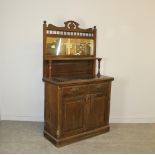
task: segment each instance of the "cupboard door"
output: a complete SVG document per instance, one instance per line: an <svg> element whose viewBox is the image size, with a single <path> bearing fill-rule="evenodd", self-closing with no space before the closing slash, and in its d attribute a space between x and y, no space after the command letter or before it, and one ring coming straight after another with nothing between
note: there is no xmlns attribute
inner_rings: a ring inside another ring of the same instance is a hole
<svg viewBox="0 0 155 155"><path fill-rule="evenodd" d="M94 92L93 93L94 94L90 94L86 97L88 98L86 102L85 111L85 123L86 129L92 129L100 127L106 125L107 121L107 116L109 112L108 107L108 85L104 84L106 85L100 85L102 89L100 92L98 88L96 94L95 91L94 93L95 87L99 88L99 85L92 85L89 87L94 89L93 90L93 91L90 89L90 92Z"/></svg>
<svg viewBox="0 0 155 155"><path fill-rule="evenodd" d="M84 124L84 97L82 96L77 96L79 97L75 97L71 99L64 100L63 105L63 115L62 119L63 121L62 120L63 125L62 123L63 129L63 133L77 133L83 130Z"/></svg>
<svg viewBox="0 0 155 155"><path fill-rule="evenodd" d="M103 94L92 94L94 95L90 95L89 98L90 98L88 103L86 104L85 111L85 123L86 129L90 129L100 127L106 124L106 115L107 111L106 113L107 97Z"/></svg>

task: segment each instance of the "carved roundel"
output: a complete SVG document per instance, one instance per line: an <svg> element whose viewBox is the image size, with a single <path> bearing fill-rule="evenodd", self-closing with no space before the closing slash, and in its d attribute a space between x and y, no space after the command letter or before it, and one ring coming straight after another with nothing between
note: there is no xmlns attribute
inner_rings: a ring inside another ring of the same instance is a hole
<svg viewBox="0 0 155 155"><path fill-rule="evenodd" d="M68 21L64 23L66 28L71 30L75 30L78 29L79 24L76 22L72 21Z"/></svg>

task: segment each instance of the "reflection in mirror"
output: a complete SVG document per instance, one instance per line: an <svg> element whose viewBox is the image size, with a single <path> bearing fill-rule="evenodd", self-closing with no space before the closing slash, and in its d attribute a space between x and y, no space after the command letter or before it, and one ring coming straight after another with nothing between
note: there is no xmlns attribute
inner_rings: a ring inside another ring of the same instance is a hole
<svg viewBox="0 0 155 155"><path fill-rule="evenodd" d="M84 55L82 56L86 55L87 56L95 54L93 52L94 49L93 44L94 44L93 39L85 39L65 38L51 37L47 37L46 44L46 50L48 54L55 55L55 56L62 55Z"/></svg>

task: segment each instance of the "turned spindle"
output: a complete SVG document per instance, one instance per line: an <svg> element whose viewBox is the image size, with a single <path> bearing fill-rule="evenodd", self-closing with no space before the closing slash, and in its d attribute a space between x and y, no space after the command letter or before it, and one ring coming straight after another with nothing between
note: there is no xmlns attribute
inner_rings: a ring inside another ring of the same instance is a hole
<svg viewBox="0 0 155 155"><path fill-rule="evenodd" d="M100 75L100 63L102 59L103 58L97 58L98 62L98 70L97 77L100 77L101 73Z"/></svg>

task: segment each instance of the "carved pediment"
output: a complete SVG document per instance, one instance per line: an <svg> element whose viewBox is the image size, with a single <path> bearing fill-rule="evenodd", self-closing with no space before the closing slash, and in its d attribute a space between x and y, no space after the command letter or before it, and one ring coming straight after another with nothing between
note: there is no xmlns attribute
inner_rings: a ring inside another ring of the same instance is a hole
<svg viewBox="0 0 155 155"><path fill-rule="evenodd" d="M96 29L95 25L94 28L90 28L86 29L79 28L79 24L76 22L71 20L69 21L64 22L64 25L66 26L62 27L58 27L52 24L48 24L47 26L46 21L44 21L44 25L46 25L47 30L63 31L66 32L64 31L71 32L82 32L93 33Z"/></svg>

